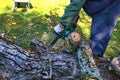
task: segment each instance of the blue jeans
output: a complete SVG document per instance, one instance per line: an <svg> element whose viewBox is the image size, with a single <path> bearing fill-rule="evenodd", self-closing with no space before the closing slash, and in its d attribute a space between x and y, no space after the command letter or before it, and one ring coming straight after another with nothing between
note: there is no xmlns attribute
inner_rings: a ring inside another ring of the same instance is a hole
<svg viewBox="0 0 120 80"><path fill-rule="evenodd" d="M117 22L117 20L120 15L120 0L115 0L112 4L112 5L105 8L105 9L98 13L93 15L92 18L91 32L90 41L89 41L91 49L92 49L93 53L94 56L98 56L103 57L105 51L111 36L115 26Z"/></svg>

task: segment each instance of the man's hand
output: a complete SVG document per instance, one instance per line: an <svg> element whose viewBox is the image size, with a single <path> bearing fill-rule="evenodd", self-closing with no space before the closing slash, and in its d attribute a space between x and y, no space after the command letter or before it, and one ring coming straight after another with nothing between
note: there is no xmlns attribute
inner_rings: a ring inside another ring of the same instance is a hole
<svg viewBox="0 0 120 80"><path fill-rule="evenodd" d="M59 24L54 27L54 31L57 36L62 36L60 37L64 36L64 35L60 33L64 30L64 26L63 25L59 23Z"/></svg>
<svg viewBox="0 0 120 80"><path fill-rule="evenodd" d="M54 27L54 32L55 32L57 36L64 37L65 38L66 37L75 30L76 26L73 26L71 23L70 25L65 27L61 24L58 24L58 25Z"/></svg>
<svg viewBox="0 0 120 80"><path fill-rule="evenodd" d="M75 30L77 22L79 18L79 15L76 15L72 21L71 24L66 25L68 26L63 26L63 25L59 23L58 25L54 27L54 31L58 36L66 38L64 37L66 37Z"/></svg>

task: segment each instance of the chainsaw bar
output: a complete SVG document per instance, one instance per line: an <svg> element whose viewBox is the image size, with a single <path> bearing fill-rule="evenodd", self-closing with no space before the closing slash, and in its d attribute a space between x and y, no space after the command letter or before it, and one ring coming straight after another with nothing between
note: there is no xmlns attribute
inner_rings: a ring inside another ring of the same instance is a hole
<svg viewBox="0 0 120 80"><path fill-rule="evenodd" d="M48 44L48 49L53 47L56 42L57 42L60 37L57 36L50 44L49 46Z"/></svg>

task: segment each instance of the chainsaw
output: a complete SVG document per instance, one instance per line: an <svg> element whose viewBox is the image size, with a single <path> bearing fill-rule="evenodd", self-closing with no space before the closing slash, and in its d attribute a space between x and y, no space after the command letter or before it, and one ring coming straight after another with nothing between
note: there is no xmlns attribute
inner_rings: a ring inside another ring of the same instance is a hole
<svg viewBox="0 0 120 80"><path fill-rule="evenodd" d="M79 15L76 15L73 20L71 24L65 27L65 29L61 32L59 33L61 34L57 34L54 30L54 32L56 35L55 39L48 45L48 48L50 48L54 46L57 41L61 38L66 39L64 38L68 37L68 35L72 33L75 29L76 28L76 24L79 18Z"/></svg>

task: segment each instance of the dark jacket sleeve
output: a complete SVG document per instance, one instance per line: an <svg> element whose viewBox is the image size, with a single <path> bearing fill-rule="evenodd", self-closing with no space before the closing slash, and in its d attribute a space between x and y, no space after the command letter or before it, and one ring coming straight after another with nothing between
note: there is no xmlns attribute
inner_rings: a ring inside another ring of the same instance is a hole
<svg viewBox="0 0 120 80"><path fill-rule="evenodd" d="M83 6L86 0L71 0L70 4L66 7L65 11L63 16L61 17L60 22L62 25L66 26L70 25L74 17L78 14L80 10Z"/></svg>

